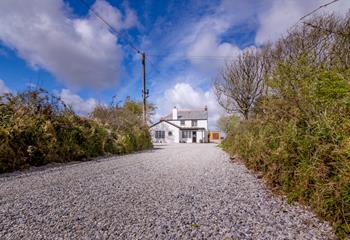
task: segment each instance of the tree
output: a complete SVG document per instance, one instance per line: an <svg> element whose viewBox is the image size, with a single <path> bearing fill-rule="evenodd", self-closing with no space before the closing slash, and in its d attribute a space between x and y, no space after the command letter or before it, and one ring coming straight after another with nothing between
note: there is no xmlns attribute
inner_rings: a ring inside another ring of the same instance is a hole
<svg viewBox="0 0 350 240"><path fill-rule="evenodd" d="M216 124L219 129L223 132L227 133L238 125L239 119L237 116L233 115L224 115L222 116L218 119Z"/></svg>
<svg viewBox="0 0 350 240"><path fill-rule="evenodd" d="M240 54L236 60L226 65L222 72L220 77L214 82L216 96L219 103L228 113L238 112L247 120L255 103L263 93L265 85L264 82L264 69L265 63L263 60L263 55L260 50L249 49Z"/></svg>
<svg viewBox="0 0 350 240"><path fill-rule="evenodd" d="M123 104L124 105L119 105L119 102L116 103L113 101L110 106L102 105L97 106L91 114L91 117L97 119L101 122L107 124L114 127L118 129L132 128L134 126L140 126L144 124L142 118L143 109L142 106L142 102L138 102L134 101L127 97ZM156 107L152 104L147 104L147 111L149 118L154 115Z"/></svg>
<svg viewBox="0 0 350 240"><path fill-rule="evenodd" d="M124 104L123 108L127 110L140 117L140 119L143 119L143 103L141 102L136 102L132 100L128 97L124 103ZM147 114L147 118L149 123L152 123L152 118L155 114L156 106L152 103L147 103L146 108Z"/></svg>
<svg viewBox="0 0 350 240"><path fill-rule="evenodd" d="M263 87L266 91L254 95L262 94L253 102L249 121L242 121L237 129L230 129L222 145L230 154L239 156L249 167L263 173L266 180L273 186L286 192L289 201L298 200L304 204L308 205L323 218L331 222L340 239L348 239L350 235L350 187L350 170L349 152L350 126L349 122L350 106L350 12L344 17L332 15L317 16L291 28L288 33L272 44L263 47L259 50L263 57ZM228 111L240 107L240 112L244 115L244 105L234 106L243 99L245 103L252 92L244 88L247 80L253 73L255 65L241 65L246 62L241 54L240 58L232 63L224 70L222 79L216 83L217 95ZM226 121L219 123L226 128ZM260 72L255 74L260 77Z"/></svg>

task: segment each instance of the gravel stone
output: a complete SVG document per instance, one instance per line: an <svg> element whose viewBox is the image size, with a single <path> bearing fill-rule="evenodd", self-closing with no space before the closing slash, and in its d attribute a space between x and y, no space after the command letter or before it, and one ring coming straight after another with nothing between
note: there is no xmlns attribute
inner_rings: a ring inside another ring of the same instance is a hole
<svg viewBox="0 0 350 240"><path fill-rule="evenodd" d="M239 163L232 163L228 155L213 144L176 144L156 146L154 150L93 161L66 165L44 169L0 176L0 239L181 239L336 239L335 235L328 223L320 221L307 209L296 204L290 205L283 199L274 195L267 189L262 181Z"/></svg>

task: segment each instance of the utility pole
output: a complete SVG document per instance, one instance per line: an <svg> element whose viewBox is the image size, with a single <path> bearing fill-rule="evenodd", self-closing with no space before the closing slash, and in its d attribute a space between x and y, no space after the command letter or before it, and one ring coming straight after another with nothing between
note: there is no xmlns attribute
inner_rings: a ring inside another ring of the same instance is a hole
<svg viewBox="0 0 350 240"><path fill-rule="evenodd" d="M146 61L146 56L144 52L141 52L142 70L142 89L143 107L143 120L146 125L147 123L147 111L146 100L148 96L149 92L150 91L146 90L146 66L145 59Z"/></svg>

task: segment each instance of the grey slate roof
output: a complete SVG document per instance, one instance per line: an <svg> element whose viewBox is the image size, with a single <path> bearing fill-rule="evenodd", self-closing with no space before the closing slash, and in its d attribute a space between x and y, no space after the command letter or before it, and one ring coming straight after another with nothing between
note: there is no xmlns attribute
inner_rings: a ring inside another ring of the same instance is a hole
<svg viewBox="0 0 350 240"><path fill-rule="evenodd" d="M178 110L178 120L199 120L208 119L208 111L202 110ZM172 113L171 113L161 119L165 120L173 120L172 117Z"/></svg>

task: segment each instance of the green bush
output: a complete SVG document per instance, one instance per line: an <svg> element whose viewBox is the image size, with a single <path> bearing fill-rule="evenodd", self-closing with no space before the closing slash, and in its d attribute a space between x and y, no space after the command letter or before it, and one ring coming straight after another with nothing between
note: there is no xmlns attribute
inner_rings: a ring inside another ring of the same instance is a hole
<svg viewBox="0 0 350 240"><path fill-rule="evenodd" d="M53 162L63 162L85 160L108 154L122 154L145 149L152 147L148 130L140 121L133 123L135 128L128 131L123 130L129 128L129 126L125 126L127 122L120 118L119 128L103 123L97 118L88 118L77 116L64 103L54 96L49 94L43 90L36 91L28 91L15 95L8 94L4 96L0 97L0 172L8 172L29 167L42 165ZM129 118L133 117L138 119L140 117L131 115Z"/></svg>
<svg viewBox="0 0 350 240"><path fill-rule="evenodd" d="M297 201L311 206L313 210L323 218L329 220L337 231L338 236L343 238L350 233L350 113L350 76L348 72L314 69L309 67L301 58L297 65L279 64L274 73L274 79L268 84L275 94L266 97L259 103L260 113L250 120L243 122L236 128L229 132L222 145L229 152L240 156L249 168L263 172L265 178L275 189L279 189L287 193L289 201Z"/></svg>

